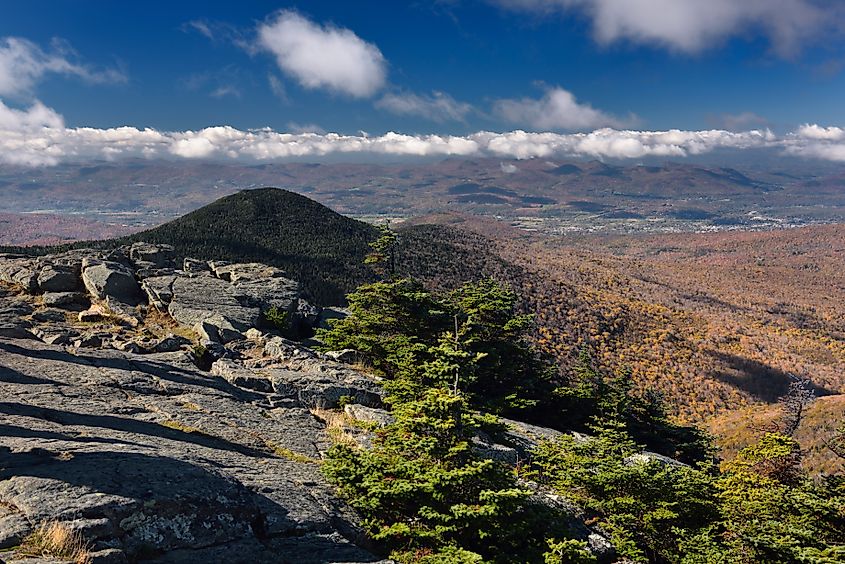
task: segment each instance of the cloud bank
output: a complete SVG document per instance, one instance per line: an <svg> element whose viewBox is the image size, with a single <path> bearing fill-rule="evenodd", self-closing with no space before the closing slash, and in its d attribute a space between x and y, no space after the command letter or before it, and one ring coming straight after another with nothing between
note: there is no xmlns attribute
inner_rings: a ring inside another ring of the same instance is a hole
<svg viewBox="0 0 845 564"><path fill-rule="evenodd" d="M307 89L323 89L359 98L371 97L384 86L387 72L385 59L378 47L365 41L348 29L330 25L322 26L293 11L286 10L279 12L258 27L258 37L257 48L273 54L280 69Z"/></svg>
<svg viewBox="0 0 845 564"><path fill-rule="evenodd" d="M67 128L60 114L38 102L25 109L11 108L0 102L0 164L34 167L95 160L132 158L209 159L238 162L268 162L299 158L318 159L328 156L355 156L359 158L376 158L383 156L425 157L438 156L487 156L522 159L559 156L622 159L636 159L650 156L680 158L722 149L737 150L769 148L796 156L845 161L845 129L808 124L785 136L777 136L767 130L732 132L721 130L686 131L640 131L605 128L586 133L568 133L512 131L500 133L483 131L463 136L439 135L409 135L392 132L376 136L301 131L296 133L278 132L270 129L242 130L227 126L211 127L196 131L164 131L126 127L103 129L83 127Z"/></svg>
<svg viewBox="0 0 845 564"><path fill-rule="evenodd" d="M820 0L489 0L507 9L544 14L559 12L570 12L585 15L592 23L594 37L599 43L608 44L623 40L660 46L687 53L699 52L728 37L746 34L749 29L761 32L768 37L775 51L783 55L790 55L805 41L813 38L823 29L834 24L834 20L842 16L842 12L831 3Z"/></svg>

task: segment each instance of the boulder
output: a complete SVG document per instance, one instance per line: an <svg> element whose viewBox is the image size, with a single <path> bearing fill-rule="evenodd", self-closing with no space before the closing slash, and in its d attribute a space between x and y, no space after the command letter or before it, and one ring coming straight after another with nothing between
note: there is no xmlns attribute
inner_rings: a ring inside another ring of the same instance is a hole
<svg viewBox="0 0 845 564"><path fill-rule="evenodd" d="M348 364L352 364L357 360L358 354L354 349L345 349L338 351L328 351L323 354L327 357L336 362Z"/></svg>
<svg viewBox="0 0 845 564"><path fill-rule="evenodd" d="M75 348L102 348L104 344L112 339L112 334L108 333L94 331L90 331L84 333L72 343Z"/></svg>
<svg viewBox="0 0 845 564"><path fill-rule="evenodd" d="M261 342L265 341L265 334L260 330L256 328L250 328L244 334L247 339L252 341Z"/></svg>
<svg viewBox="0 0 845 564"><path fill-rule="evenodd" d="M215 326L212 324L205 321L200 321L193 326L192 329L198 336L201 344L206 347L211 343L215 343L220 344L220 337Z"/></svg>
<svg viewBox="0 0 845 564"><path fill-rule="evenodd" d="M78 292L47 292L42 295L42 302L44 306L79 310L78 308L84 309L90 304L90 300L86 294Z"/></svg>
<svg viewBox="0 0 845 564"><path fill-rule="evenodd" d="M174 266L174 249L171 245L144 243L146 242L138 242L132 244L129 250L129 258L137 265L140 263L146 263L150 266L161 268Z"/></svg>
<svg viewBox="0 0 845 564"><path fill-rule="evenodd" d="M88 309L79 313L77 317L79 322L86 323L95 323L103 320L110 315L103 306L99 304L92 304L92 306Z"/></svg>
<svg viewBox="0 0 845 564"><path fill-rule="evenodd" d="M140 308L136 306L134 307L112 297L108 295L103 304L113 320L123 325L134 328L139 326L143 321Z"/></svg>
<svg viewBox="0 0 845 564"><path fill-rule="evenodd" d="M183 261L183 265L182 267L183 271L190 273L207 272L211 270L209 266L208 261L204 261L194 258L186 257Z"/></svg>
<svg viewBox="0 0 845 564"><path fill-rule="evenodd" d="M41 269L37 278L37 283L40 291L45 292L70 293L78 291L81 286L77 273L72 269L60 267L48 264Z"/></svg>
<svg viewBox="0 0 845 564"><path fill-rule="evenodd" d="M20 287L26 292L32 294L36 292L38 287L38 273L32 260L24 258L6 258L9 256L4 254L0 261L0 281Z"/></svg>
<svg viewBox="0 0 845 564"><path fill-rule="evenodd" d="M348 399L355 403L370 407L381 407L383 390L380 385L373 379L351 370L301 371L269 367L265 369L271 381L273 389L277 395L296 399L301 405L310 408L330 409L339 407L342 399Z"/></svg>
<svg viewBox="0 0 845 564"><path fill-rule="evenodd" d="M88 261L82 272L82 279L87 289L92 296L100 300L111 298L121 303L132 305L139 303L140 293L140 288L134 277L133 271L118 262L106 261Z"/></svg>
<svg viewBox="0 0 845 564"><path fill-rule="evenodd" d="M55 330L45 331L37 330L36 335L44 342L48 344L65 346L66 345L70 345L79 337L79 333L77 331L69 330Z"/></svg>
<svg viewBox="0 0 845 564"><path fill-rule="evenodd" d="M624 463L629 466L640 464L647 464L656 463L662 466L683 467L687 467L688 465L670 457L649 451L644 451L629 456L624 459Z"/></svg>
<svg viewBox="0 0 845 564"><path fill-rule="evenodd" d="M278 268L260 263L232 263L217 261L209 263L213 271L218 278L234 283L241 281L252 280L263 280L271 278L279 278L284 276L284 272Z"/></svg>
<svg viewBox="0 0 845 564"><path fill-rule="evenodd" d="M238 279L232 283L233 292L239 301L246 305L258 308L262 311L266 311L272 308L293 314L297 311L299 286L296 282L286 278L278 277L268 277L270 278L246 279Z"/></svg>
<svg viewBox="0 0 845 564"><path fill-rule="evenodd" d="M263 354L268 357L279 363L285 363L297 360L313 360L317 359L317 354L313 351L307 348L301 346L295 342L278 336L272 336L264 340Z"/></svg>
<svg viewBox="0 0 845 564"><path fill-rule="evenodd" d="M233 324L227 317L215 313L215 314L208 317L201 323L212 326L218 337L220 342L224 344L239 340L243 340L245 337Z"/></svg>
<svg viewBox="0 0 845 564"><path fill-rule="evenodd" d="M361 421L368 423L373 423L380 427L383 427L393 423L395 419L387 410L369 407L364 405L356 404L346 404L343 411L354 420Z"/></svg>
<svg viewBox="0 0 845 564"><path fill-rule="evenodd" d="M183 349L191 345L191 341L184 337L172 334L169 334L164 337L156 341L153 347L153 351L158 353L169 352L175 352Z"/></svg>
<svg viewBox="0 0 845 564"><path fill-rule="evenodd" d="M225 321L236 331L244 331L259 324L260 308L240 304L230 283L207 275L199 275L194 277L176 276L170 287L172 295L168 308L169 313L177 322L190 327L214 317Z"/></svg>
<svg viewBox="0 0 845 564"><path fill-rule="evenodd" d="M173 275L165 275L163 276L148 277L142 280L141 287L147 297L148 303L160 311L166 312L173 296L173 292L172 285L177 276Z"/></svg>

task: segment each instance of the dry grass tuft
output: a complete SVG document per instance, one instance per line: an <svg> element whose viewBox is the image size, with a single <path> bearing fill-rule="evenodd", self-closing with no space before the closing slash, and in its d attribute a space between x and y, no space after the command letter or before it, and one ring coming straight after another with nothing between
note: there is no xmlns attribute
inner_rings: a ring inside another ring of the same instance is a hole
<svg viewBox="0 0 845 564"><path fill-rule="evenodd" d="M170 334L185 338L194 343L198 342L199 338L197 334L191 329L181 325L177 322L168 314L160 311L154 307L150 306L144 319L143 323L144 327L157 337L162 338Z"/></svg>
<svg viewBox="0 0 845 564"><path fill-rule="evenodd" d="M41 524L36 530L23 540L17 551L21 555L37 557L50 557L64 560L78 564L89 564L91 560L88 544L80 533L70 528L67 524L55 521L49 521Z"/></svg>
<svg viewBox="0 0 845 564"><path fill-rule="evenodd" d="M357 447L358 443L354 437L350 432L352 422L348 415L341 411L319 408L315 408L310 411L312 415L321 421L325 424L327 433L334 443L344 444L350 446Z"/></svg>

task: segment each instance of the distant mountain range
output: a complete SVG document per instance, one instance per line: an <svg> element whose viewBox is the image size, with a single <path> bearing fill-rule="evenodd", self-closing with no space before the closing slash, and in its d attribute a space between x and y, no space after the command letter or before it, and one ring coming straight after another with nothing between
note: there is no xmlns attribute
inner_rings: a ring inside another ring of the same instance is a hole
<svg viewBox="0 0 845 564"><path fill-rule="evenodd" d="M162 223L239 190L273 185L303 194L342 213L358 217L380 216L413 217L447 210L505 217L544 231L698 231L712 229L746 229L845 220L845 169L828 166L817 171L784 163L764 171L752 166L714 166L692 163L613 164L596 161L465 159L447 159L409 164L319 164L297 163L256 165L252 166L195 162L138 161L36 169L0 169L0 189L4 198L4 211L11 213L33 212L78 213L80 218L137 229ZM97 230L80 222L79 237L89 236ZM13 242L0 225L0 244Z"/></svg>

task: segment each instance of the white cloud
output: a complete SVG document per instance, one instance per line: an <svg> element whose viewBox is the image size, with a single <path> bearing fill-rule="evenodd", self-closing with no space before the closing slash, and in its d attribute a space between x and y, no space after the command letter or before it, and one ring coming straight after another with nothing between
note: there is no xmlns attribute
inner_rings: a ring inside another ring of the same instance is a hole
<svg viewBox="0 0 845 564"><path fill-rule="evenodd" d="M816 140L834 141L845 140L845 129L838 127L822 127L815 124L804 124L796 130L795 135L801 138Z"/></svg>
<svg viewBox="0 0 845 564"><path fill-rule="evenodd" d="M806 125L780 138L767 130L732 132L721 130L686 131L636 131L605 128L586 133L569 133L512 131L500 133L483 131L464 136L434 135L410 135L391 132L378 136L325 133L315 128L291 126L297 132L279 132L269 129L241 130L228 126L211 127L196 131L167 132L129 127L103 129L91 128L66 128L60 114L38 102L26 109L14 109L0 102L0 164L26 166L48 166L68 162L83 162L100 159L115 160L128 157L203 159L243 162L264 162L298 158L319 159L333 154L374 160L384 155L415 157L438 156L491 156L506 159L548 158L554 156L623 159L637 159L649 156L678 158L724 149L737 151L766 148L801 157L845 161L845 128ZM515 172L516 165L503 163L502 172Z"/></svg>
<svg viewBox="0 0 845 564"><path fill-rule="evenodd" d="M439 123L450 121L464 122L466 117L474 109L470 104L458 101L446 93L435 91L429 96L416 94L411 92L389 93L385 95L375 103L377 107L398 115L415 115Z"/></svg>
<svg viewBox="0 0 845 564"><path fill-rule="evenodd" d="M845 128L837 127L825 127L814 124L804 124L794 132L786 136L784 140L785 149L787 153L796 156L834 161L845 161Z"/></svg>
<svg viewBox="0 0 845 564"><path fill-rule="evenodd" d="M211 25L207 21L203 20L193 20L185 23L182 28L183 30L187 30L191 29L199 33L207 38L211 40L215 40L215 35L211 28Z"/></svg>
<svg viewBox="0 0 845 564"><path fill-rule="evenodd" d="M745 35L749 29L760 31L768 37L776 51L785 55L792 53L804 40L811 39L834 18L842 16L838 8L821 0L489 0L510 9L543 13L575 11L591 18L595 39L601 43L607 44L622 40L659 45L687 53L699 52L730 36Z"/></svg>
<svg viewBox="0 0 845 564"><path fill-rule="evenodd" d="M0 130L11 132L15 131L19 132L36 131L41 128L64 128L64 123L63 118L53 110L47 107L38 100L28 110L21 110L8 107L0 100Z"/></svg>
<svg viewBox="0 0 845 564"><path fill-rule="evenodd" d="M241 98L241 93L240 89L236 86L232 85L221 85L214 89L209 95L216 98L223 98L229 96L237 98Z"/></svg>
<svg viewBox="0 0 845 564"><path fill-rule="evenodd" d="M53 73L74 76L93 83L117 82L126 82L126 76L118 70L114 69L97 70L73 60L76 57L68 45L58 40L54 41L49 52L29 40L13 37L0 38L0 96L23 97L31 95L36 84L47 74Z"/></svg>
<svg viewBox="0 0 845 564"><path fill-rule="evenodd" d="M634 119L623 120L596 109L590 105L579 103L571 92L559 87L548 89L542 98L503 99L495 101L492 111L503 120L524 127L543 130L553 129L574 130L583 130L606 126L623 127Z"/></svg>
<svg viewBox="0 0 845 564"><path fill-rule="evenodd" d="M515 164L502 162L500 163L500 167L503 173L510 174L516 173L520 170Z"/></svg>
<svg viewBox="0 0 845 564"><path fill-rule="evenodd" d="M330 25L320 25L293 11L285 10L278 13L258 27L258 48L273 54L280 69L298 81L303 87L311 89L324 89L356 97L371 97L383 87L387 71L384 57L376 46L363 40L350 30Z"/></svg>

